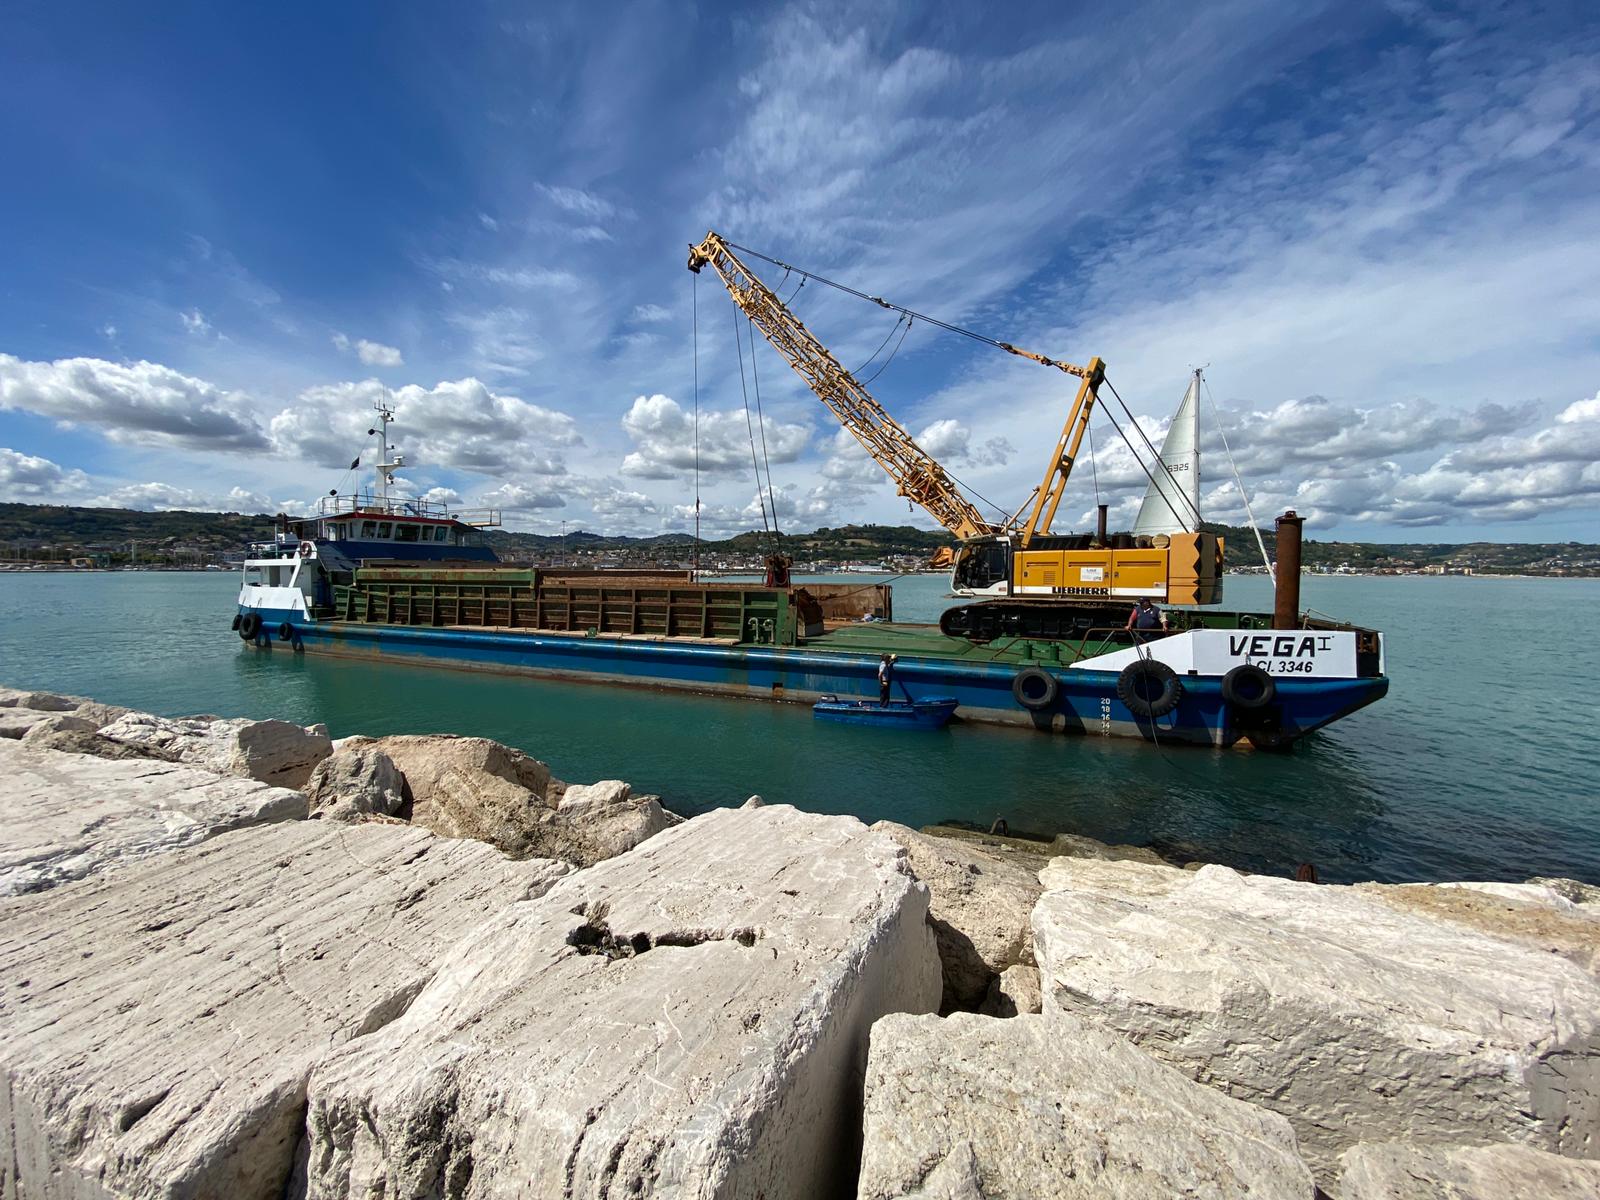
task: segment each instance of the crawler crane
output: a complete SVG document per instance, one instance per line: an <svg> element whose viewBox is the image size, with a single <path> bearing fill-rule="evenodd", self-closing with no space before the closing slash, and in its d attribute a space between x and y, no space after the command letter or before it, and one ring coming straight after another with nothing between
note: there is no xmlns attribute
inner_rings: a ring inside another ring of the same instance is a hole
<svg viewBox="0 0 1600 1200"><path fill-rule="evenodd" d="M984 642L1005 635L1050 639L1080 636L1091 628L1122 624L1134 599L1145 595L1175 605L1207 605L1221 602L1223 545L1215 535L1198 530L1138 539L1122 534L1066 535L1050 532L1105 376L1105 364L1097 357L1082 367L985 338L991 345L1078 378L1078 390L1040 486L1014 516L991 522L964 494L946 470L922 448L735 253L736 249L793 272L791 267L710 233L689 249L688 268L697 274L709 264L720 278L736 305L895 482L897 493L922 507L959 540L952 571L952 593L979 601L945 611L939 625L946 634ZM897 308L876 297L863 296L886 308Z"/></svg>

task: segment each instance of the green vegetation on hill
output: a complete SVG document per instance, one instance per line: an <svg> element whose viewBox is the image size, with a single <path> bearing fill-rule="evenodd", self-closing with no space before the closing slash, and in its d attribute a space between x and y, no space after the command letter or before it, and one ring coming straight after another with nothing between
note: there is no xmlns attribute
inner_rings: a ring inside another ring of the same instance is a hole
<svg viewBox="0 0 1600 1200"><path fill-rule="evenodd" d="M88 555L113 563L128 562L134 541L139 561L194 561L196 557L235 556L250 542L269 536L273 522L271 515L180 511L163 512L0 503L0 557L53 558ZM1328 541L1307 537L1302 558L1310 569L1403 570L1472 568L1476 572L1600 575L1600 545L1574 543L1379 543ZM784 535L783 548L799 559L873 560L896 555L929 557L940 546L953 544L949 535L908 526L855 524ZM501 554L525 559L584 550L625 552L628 560L681 559L693 540L686 532L638 538L575 531L562 536L489 530L487 540ZM1207 524L1206 528L1226 538L1226 559L1230 568L1259 566L1260 558L1253 533L1244 527ZM722 540L705 540L701 552L731 556L758 556L768 544L765 534L753 531ZM1262 530L1269 554L1275 553L1275 534L1270 528Z"/></svg>

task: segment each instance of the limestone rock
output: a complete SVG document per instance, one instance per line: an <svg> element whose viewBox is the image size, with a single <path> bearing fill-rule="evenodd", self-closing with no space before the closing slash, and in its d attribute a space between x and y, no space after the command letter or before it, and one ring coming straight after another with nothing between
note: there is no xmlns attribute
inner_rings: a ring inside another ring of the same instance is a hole
<svg viewBox="0 0 1600 1200"><path fill-rule="evenodd" d="M929 889L931 897L930 919L938 942L944 977L943 1011L975 1008L985 999L991 980L1010 966L1034 962L1030 916L1041 889L1032 872L1003 860L967 842L925 835L891 822L880 822L872 828L886 833L907 850L912 871Z"/></svg>
<svg viewBox="0 0 1600 1200"><path fill-rule="evenodd" d="M1328 1173L1340 1151L1359 1141L1477 1142L1511 1140L1582 1157L1600 1156L1600 983L1569 961L1457 924L1396 909L1357 889L1251 876L1213 865L1194 873L1130 863L1060 860L1043 874L1047 889L1033 915L1046 1012L1066 1009L1114 1030L1185 1073L1288 1116L1314 1169Z"/></svg>
<svg viewBox="0 0 1600 1200"><path fill-rule="evenodd" d="M1018 964L1009 967L992 980L980 1011L987 1016L1007 1018L1030 1014L1039 1014L1042 1010L1039 970L1034 966Z"/></svg>
<svg viewBox="0 0 1600 1200"><path fill-rule="evenodd" d="M204 767L215 772L295 788L304 786L316 764L332 752L329 736L279 720L225 719L207 716L171 719L140 713L129 713L100 729L102 736L128 744L154 747L176 754L180 761Z"/></svg>
<svg viewBox="0 0 1600 1200"><path fill-rule="evenodd" d="M1149 848L1122 844L1109 844L1084 836L1072 834L1057 834L1048 848L1052 857L1075 858L1088 858L1106 861L1130 861L1159 866L1170 865L1158 854Z"/></svg>
<svg viewBox="0 0 1600 1200"><path fill-rule="evenodd" d="M0 741L0 863L0 896L34 892L205 840L232 829L304 818L307 804L299 793L242 779L220 777L200 769L152 760L112 761Z"/></svg>
<svg viewBox="0 0 1600 1200"><path fill-rule="evenodd" d="M30 744L36 744L58 733L70 734L93 733L97 732L97 727L93 722L70 713L47 714L43 720L35 723L24 732L20 740Z"/></svg>
<svg viewBox="0 0 1600 1200"><path fill-rule="evenodd" d="M759 794L751 794L740 807L743 809L754 809L764 806L766 802Z"/></svg>
<svg viewBox="0 0 1600 1200"><path fill-rule="evenodd" d="M369 744L339 750L320 762L314 770L305 790L310 817L339 821L356 821L370 814L390 815L403 804L404 779L388 755Z"/></svg>
<svg viewBox="0 0 1600 1200"><path fill-rule="evenodd" d="M68 712L77 707L82 701L77 698L63 696L48 692L30 691L0 687L0 708L18 708L44 712Z"/></svg>
<svg viewBox="0 0 1600 1200"><path fill-rule="evenodd" d="M307 1196L457 1197L652 1196L806 1198L836 1194L848 1186L858 1133L860 1087L870 1024L887 1011L929 1011L938 1001L940 968L926 919L927 891L909 876L900 847L851 818L813 815L777 805L752 811L718 810L679 825L624 855L568 876L543 897L494 914L455 949L403 1018L341 1050L311 1075L308 1113Z"/></svg>
<svg viewBox="0 0 1600 1200"><path fill-rule="evenodd" d="M151 744L139 744L115 741L97 732L81 730L75 727L68 729L52 728L50 722L45 722L30 729L23 739L30 747L111 759L138 759L171 762L179 762L177 753Z"/></svg>
<svg viewBox="0 0 1600 1200"><path fill-rule="evenodd" d="M1340 1200L1591 1200L1600 1195L1600 1163L1573 1159L1519 1145L1469 1146L1417 1146L1388 1143L1362 1143L1343 1153L1338 1194Z"/></svg>
<svg viewBox="0 0 1600 1200"><path fill-rule="evenodd" d="M557 806L560 812L570 815L581 813L624 802L630 798L631 788L628 783L618 780L607 780L588 785L569 784L565 789Z"/></svg>
<svg viewBox="0 0 1600 1200"><path fill-rule="evenodd" d="M93 1196L272 1199L284 1195L301 1138L306 1077L319 1060L398 1017L427 982L445 951L486 914L548 887L566 868L538 861L512 863L482 844L445 840L404 826L294 823L235 832L48 895L0 903L0 1177L0 1195L62 1200Z"/></svg>
<svg viewBox="0 0 1600 1200"><path fill-rule="evenodd" d="M551 780L547 766L522 752L485 738L438 735L403 735L377 739L370 744L389 757L404 777L410 808L409 819L444 836L470 838L488 842L516 858L536 853L529 831L549 809L544 797Z"/></svg>
<svg viewBox="0 0 1600 1200"><path fill-rule="evenodd" d="M1600 886L1562 877L1533 877L1526 881L1530 885L1546 887L1575 905L1582 906L1591 905L1600 907Z"/></svg>
<svg viewBox="0 0 1600 1200"><path fill-rule="evenodd" d="M0 708L0 739L19 740L33 727L53 719L52 712L19 707Z"/></svg>
<svg viewBox="0 0 1600 1200"><path fill-rule="evenodd" d="M921 1197L1089 1200L1186 1196L1312 1198L1313 1182L1285 1118L1194 1082L1117 1037L1069 1015L1021 1016L1005 1022L965 1013L947 1017L885 1016L872 1029L866 1088L865 1134L858 1200Z"/></svg>
<svg viewBox="0 0 1600 1200"><path fill-rule="evenodd" d="M90 721L98 730L130 713L134 710L119 706L103 704L95 701L83 701L73 711L74 716Z"/></svg>
<svg viewBox="0 0 1600 1200"><path fill-rule="evenodd" d="M1566 958L1593 973L1600 973L1600 907L1575 903L1559 891L1541 884L1467 883L1396 885L1362 884L1357 890L1395 908L1452 922Z"/></svg>

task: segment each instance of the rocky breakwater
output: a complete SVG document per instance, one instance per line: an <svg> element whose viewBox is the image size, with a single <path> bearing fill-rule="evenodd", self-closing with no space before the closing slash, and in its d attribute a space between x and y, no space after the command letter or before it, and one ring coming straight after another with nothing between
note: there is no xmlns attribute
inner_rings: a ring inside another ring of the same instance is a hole
<svg viewBox="0 0 1600 1200"><path fill-rule="evenodd" d="M283 757L219 752L214 720L176 721L107 710L43 736L0 742L0 804L0 857L17 883L0 902L0 1197L145 1197L846 1196L855 1186L869 1029L884 1014L935 1010L942 986L927 898L900 845L851 818L813 816L782 805L721 812L683 823L618 781L569 786L527 755L478 739L424 737L327 742L325 730L257 739L239 722L238 746L287 745ZM7 707L53 719L83 710L64 697L54 708ZM300 791L265 782L286 768L306 774Z"/></svg>
<svg viewBox="0 0 1600 1200"><path fill-rule="evenodd" d="M1453 1198L1479 1200L1600 1195L1600 916L1595 890L1571 881L1344 887L1245 875L1218 865L1190 869L1094 856L1053 860L1039 875L1040 894L1032 910L1032 945L1042 986L1041 1013L1002 1020L956 1012L944 1018L893 1016L875 1026L869 1057L860 1197L1327 1196L1345 1200ZM934 889L934 913L956 911Z"/></svg>

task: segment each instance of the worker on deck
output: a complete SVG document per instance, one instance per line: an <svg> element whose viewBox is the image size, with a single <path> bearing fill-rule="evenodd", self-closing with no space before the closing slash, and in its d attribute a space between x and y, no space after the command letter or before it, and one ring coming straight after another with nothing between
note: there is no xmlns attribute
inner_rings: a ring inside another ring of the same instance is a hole
<svg viewBox="0 0 1600 1200"><path fill-rule="evenodd" d="M878 678L880 693L880 704L886 706L890 700L893 678L894 664L897 660L897 655L890 653L885 653L881 658L878 670Z"/></svg>
<svg viewBox="0 0 1600 1200"><path fill-rule="evenodd" d="M1167 622L1164 613L1155 605L1149 597L1141 597L1130 614L1126 628L1131 631L1138 632L1168 629Z"/></svg>

